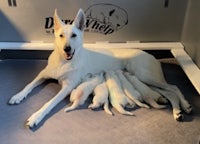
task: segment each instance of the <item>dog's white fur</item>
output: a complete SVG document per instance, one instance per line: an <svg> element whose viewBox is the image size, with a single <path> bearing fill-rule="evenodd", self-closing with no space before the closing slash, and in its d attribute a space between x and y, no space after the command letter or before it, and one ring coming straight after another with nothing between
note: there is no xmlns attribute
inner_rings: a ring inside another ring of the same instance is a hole
<svg viewBox="0 0 200 144"><path fill-rule="evenodd" d="M165 108L167 106L163 105L160 105L156 103L159 99L163 99L163 98L158 92L154 91L145 84L138 79L134 75L130 75L130 73L126 72L125 74L127 78L128 78L128 80L127 80L123 74L122 70L117 72L123 80L121 80L125 83L126 80L126 86L128 83L128 81L129 80L135 88L136 89L141 93L140 98L141 99L150 105L154 108L159 109Z"/></svg>
<svg viewBox="0 0 200 144"><path fill-rule="evenodd" d="M77 88L73 90L70 96L70 100L73 104L69 107L68 107L63 111L67 112L72 110L76 108L80 105L84 104L84 103L87 99L91 93L92 93L96 86L103 82L104 79L103 74L102 72L100 75L92 75L91 79L90 77L85 79L85 81L82 81L84 82L80 84Z"/></svg>
<svg viewBox="0 0 200 144"><path fill-rule="evenodd" d="M34 88L49 78L53 78L58 80L62 87L58 94L54 97L28 119L27 124L30 128L37 124L60 102L79 84L82 78L86 76L86 74L90 73L94 74L103 71L122 69L126 69L128 71L132 73L141 81L145 83L158 89L159 92L167 95L169 92L174 95L176 95L179 97L172 98L170 97L174 104L172 104L174 114L176 119L183 117L180 113L181 111L179 103L185 111L189 113L192 109L188 102L187 102L178 88L174 86L167 84L164 78L162 70L159 62L152 56L143 51L139 50L121 49L120 50L114 49L89 49L83 48L83 33L85 26L86 20L84 12L80 9L72 25L65 25L58 16L56 10L54 16L54 25L55 45L55 49L49 57L47 66L38 74L38 76L21 91L15 95L9 100L9 104L19 104L32 90Z"/></svg>
<svg viewBox="0 0 200 144"><path fill-rule="evenodd" d="M110 111L109 106L108 95L109 95L105 80L101 83L102 84L97 85L95 89L94 90L94 96L92 102L93 103L89 105L88 108L94 109L99 107L103 105L104 110L107 114L112 115L114 114Z"/></svg>
<svg viewBox="0 0 200 144"><path fill-rule="evenodd" d="M123 107L127 106L129 104L130 106L134 105L133 101L126 96L123 91L121 83L118 77L115 73L114 71L109 71L107 72L106 73L106 83L109 90L109 99L111 104L116 110L122 114L127 115L132 115L134 114L130 112L125 110Z"/></svg>

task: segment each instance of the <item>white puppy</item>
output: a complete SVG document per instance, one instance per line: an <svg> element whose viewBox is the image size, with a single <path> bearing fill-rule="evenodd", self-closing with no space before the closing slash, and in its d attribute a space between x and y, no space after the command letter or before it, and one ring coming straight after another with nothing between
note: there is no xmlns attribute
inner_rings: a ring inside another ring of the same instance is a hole
<svg viewBox="0 0 200 144"><path fill-rule="evenodd" d="M87 99L89 95L93 92L94 88L101 83L102 83L103 79L104 79L103 77L103 73L99 74L101 75L93 75L90 79L90 77L85 79L87 80L85 81L79 85L76 89L73 90L70 96L70 101L74 103L69 107L64 110L66 112L70 111L76 108L80 105L84 104L84 103Z"/></svg>
<svg viewBox="0 0 200 144"><path fill-rule="evenodd" d="M126 95L127 96L137 104L138 106L146 108L149 108L149 106L145 104L140 102L141 101L143 101L141 94L135 89L132 85L126 78L123 74L124 73L120 70L117 70L116 74L117 74L120 80L123 90Z"/></svg>
<svg viewBox="0 0 200 144"><path fill-rule="evenodd" d="M142 95L142 97L143 101L144 101L149 104L154 108L161 109L167 107L164 105L160 105L155 102L157 101L161 98L163 97L157 92L148 87L147 85L142 82L135 76L130 74L131 73L126 72L124 73L125 75L132 84ZM122 72L118 72L119 76L120 74L122 78Z"/></svg>
<svg viewBox="0 0 200 144"><path fill-rule="evenodd" d="M134 114L130 112L125 110L123 107L124 107L128 104L133 105L133 102L126 96L125 95L122 89L121 84L119 79L115 73L114 71L108 71L110 72L106 72L106 83L109 90L109 95L110 101L113 107L122 114L128 115L132 115Z"/></svg>
<svg viewBox="0 0 200 144"><path fill-rule="evenodd" d="M107 85L106 87L106 83L104 80L101 84L97 85L97 86L94 90L94 92L93 103L88 106L88 108L94 109L100 107L102 105L103 105L104 111L108 114L113 115L109 108L108 94L109 96Z"/></svg>

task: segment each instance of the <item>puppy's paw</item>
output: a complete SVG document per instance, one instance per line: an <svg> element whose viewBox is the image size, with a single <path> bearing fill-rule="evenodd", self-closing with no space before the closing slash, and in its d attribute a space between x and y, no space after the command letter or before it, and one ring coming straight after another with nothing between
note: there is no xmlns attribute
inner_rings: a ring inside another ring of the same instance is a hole
<svg viewBox="0 0 200 144"><path fill-rule="evenodd" d="M26 98L26 96L25 96L20 93L19 93L15 95L9 100L8 104L12 104L11 105L15 104L19 104L22 100Z"/></svg>
<svg viewBox="0 0 200 144"><path fill-rule="evenodd" d="M28 128L33 128L33 127L38 125L41 121L43 118L43 117L40 111L35 112L34 114L32 114L31 118L30 116L26 123L26 126L30 127Z"/></svg>
<svg viewBox="0 0 200 144"><path fill-rule="evenodd" d="M159 97L157 101L159 103L163 104L167 104L168 102L168 100L167 99L163 97Z"/></svg>
<svg viewBox="0 0 200 144"><path fill-rule="evenodd" d="M183 107L182 105L183 110L188 114L192 113L193 108L192 107L187 101L186 105L185 103Z"/></svg>
<svg viewBox="0 0 200 144"><path fill-rule="evenodd" d="M87 107L90 109L94 110L94 109L99 107L99 105L91 104Z"/></svg>
<svg viewBox="0 0 200 144"><path fill-rule="evenodd" d="M65 112L69 112L75 109L76 108L74 108L70 106L70 107L65 108L64 111Z"/></svg>
<svg viewBox="0 0 200 144"><path fill-rule="evenodd" d="M189 106L185 109L184 110L187 114L191 114L193 110L192 106L191 105Z"/></svg>

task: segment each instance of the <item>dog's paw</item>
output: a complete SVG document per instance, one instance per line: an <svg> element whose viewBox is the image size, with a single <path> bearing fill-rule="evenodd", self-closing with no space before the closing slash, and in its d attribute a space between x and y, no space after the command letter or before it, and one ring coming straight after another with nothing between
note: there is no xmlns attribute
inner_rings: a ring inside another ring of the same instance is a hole
<svg viewBox="0 0 200 144"><path fill-rule="evenodd" d="M184 118L184 114L183 116L182 112L178 112L180 113L175 113L174 115L174 119L177 121L182 121Z"/></svg>
<svg viewBox="0 0 200 144"><path fill-rule="evenodd" d="M10 105L15 104L19 104L24 98L25 100L25 96L20 93L19 93L15 95L9 100L8 104L12 104Z"/></svg>
<svg viewBox="0 0 200 144"><path fill-rule="evenodd" d="M40 111L35 112L34 114L32 114L31 118L30 116L26 122L26 126L30 127L28 128L33 128L33 127L38 125L43 118L42 113L41 115Z"/></svg>

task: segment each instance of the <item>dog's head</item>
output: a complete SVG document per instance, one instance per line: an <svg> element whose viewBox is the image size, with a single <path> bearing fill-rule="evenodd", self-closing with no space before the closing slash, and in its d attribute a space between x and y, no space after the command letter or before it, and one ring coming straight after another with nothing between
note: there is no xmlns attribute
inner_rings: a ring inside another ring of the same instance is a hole
<svg viewBox="0 0 200 144"><path fill-rule="evenodd" d="M83 34L86 20L85 15L82 9L81 8L78 12L76 17L72 25L65 25L61 20L57 14L57 10L55 10L54 17L54 26L55 44L55 48L61 56L64 59L68 61L73 59L74 55L79 51L82 46L83 42Z"/></svg>

